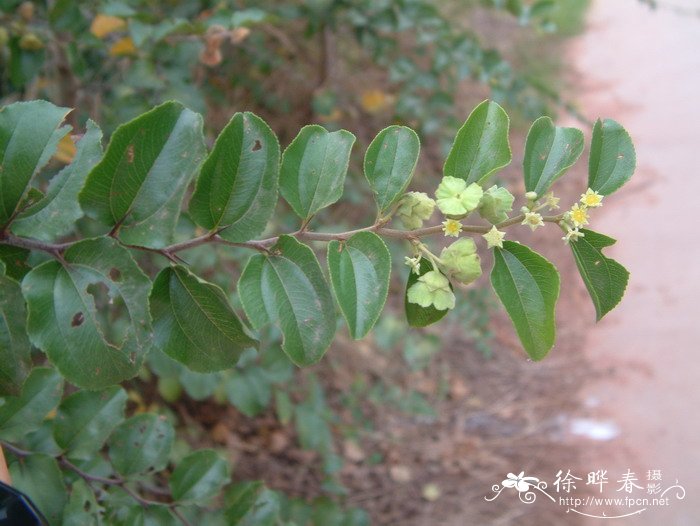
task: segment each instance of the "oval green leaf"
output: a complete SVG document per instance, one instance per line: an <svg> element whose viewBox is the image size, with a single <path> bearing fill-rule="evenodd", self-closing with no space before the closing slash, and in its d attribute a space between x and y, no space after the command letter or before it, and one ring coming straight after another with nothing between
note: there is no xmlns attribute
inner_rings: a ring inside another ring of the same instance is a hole
<svg viewBox="0 0 700 526"><path fill-rule="evenodd" d="M62 169L50 182L45 196L22 212L12 224L12 232L18 235L48 241L53 241L71 231L75 222L84 215L78 203L78 196L83 187L88 174L101 158L102 154L102 133L100 129L93 121L88 120L86 133L78 142L75 156L71 164Z"/></svg>
<svg viewBox="0 0 700 526"><path fill-rule="evenodd" d="M300 366L313 364L321 358L329 346L335 333L336 320L332 296L317 259L311 249L290 236L281 236L277 244L271 249L269 254L258 254L251 257L240 278L238 287L243 308L252 325L257 329L270 322L278 322L284 336L283 349L293 362Z"/></svg>
<svg viewBox="0 0 700 526"><path fill-rule="evenodd" d="M342 195L352 147L355 141L355 135L345 130L330 132L318 125L308 125L303 128L283 153L280 174L280 193L298 216L306 221L321 209L339 200Z"/></svg>
<svg viewBox="0 0 700 526"><path fill-rule="evenodd" d="M544 116L536 120L532 125L527 136L523 163L526 191L536 193L540 198L550 188L552 184L566 172L578 159L583 151L584 145L584 136L581 130L574 128L556 127L551 118Z"/></svg>
<svg viewBox="0 0 700 526"><path fill-rule="evenodd" d="M408 302L408 289L417 282L419 277L430 271L434 270L432 263L427 258L421 258L420 262L419 273L415 275L414 271L410 271L407 282L404 301L406 318L410 326L417 327L425 327L434 323L440 320L448 313L449 309L443 310L439 310L432 306L426 308L414 303Z"/></svg>
<svg viewBox="0 0 700 526"><path fill-rule="evenodd" d="M587 229L582 229L583 237L570 244L577 266L595 307L597 322L621 301L626 289L629 277L629 273L626 268L616 261L603 255L602 250L607 247L615 244L616 240L609 237Z"/></svg>
<svg viewBox="0 0 700 526"><path fill-rule="evenodd" d="M26 435L40 428L43 421L47 414L57 406L60 401L63 391L63 379L57 371L51 368L35 367L25 381L19 396L4 397L4 404L0 406L0 438L15 442L19 441Z"/></svg>
<svg viewBox="0 0 700 526"><path fill-rule="evenodd" d="M559 295L560 279L556 268L545 258L521 244L510 241L503 241L503 248L494 248L494 265L491 275L492 285L513 323L524 348L530 357L535 361L543 359L554 345L555 339L555 305Z"/></svg>
<svg viewBox="0 0 700 526"><path fill-rule="evenodd" d="M474 109L458 132L443 168L443 175L460 178L470 183L476 182L482 184L496 171L506 166L511 162L512 154L509 143L509 119L504 109L495 102L487 100L480 104Z"/></svg>
<svg viewBox="0 0 700 526"><path fill-rule="evenodd" d="M176 102L169 101L118 127L112 136L103 159L90 173L79 197L80 204L87 215L111 227L119 226L119 237L127 243L160 248L170 243L178 219L185 190L199 166L205 151L202 127L202 117Z"/></svg>
<svg viewBox="0 0 700 526"><path fill-rule="evenodd" d="M244 326L230 305L223 291L217 286L202 280L181 266L173 266L162 270L154 281L150 297L151 310L156 345L171 357L197 372L212 372L234 367L243 351L247 348L257 346L257 341L248 335Z"/></svg>
<svg viewBox="0 0 700 526"><path fill-rule="evenodd" d="M391 256L384 242L376 234L369 232L359 232L343 242L331 241L328 245L328 265L333 289L336 299L347 322L350 333L354 339L361 339L371 330L381 313L387 298L391 268Z"/></svg>
<svg viewBox="0 0 700 526"><path fill-rule="evenodd" d="M86 239L73 245L64 253L63 263L51 260L36 267L23 279L22 290L28 306L28 332L31 342L46 353L50 360L71 383L87 389L99 389L128 379L137 373L150 346L152 337L148 301L150 282L134 261L128 251L111 238ZM112 323L116 317L121 323Z"/></svg>
<svg viewBox="0 0 700 526"><path fill-rule="evenodd" d="M101 391L79 391L66 398L59 406L54 427L54 439L59 446L64 449L70 458L87 460L93 457L96 452L100 450L114 428L123 420L127 397L126 391L117 386L113 386Z"/></svg>
<svg viewBox="0 0 700 526"><path fill-rule="evenodd" d="M153 414L141 414L132 417L121 423L114 431L108 440L109 456L113 466L121 475L126 477L146 472L151 470L160 471L166 467L174 439L175 433L173 426L168 421L165 416Z"/></svg>
<svg viewBox="0 0 700 526"><path fill-rule="evenodd" d="M46 101L31 101L29 102L19 102L0 108L0 227L5 225L15 214L25 195L29 192L31 180L44 166L49 161L55 150L60 139L70 131L70 126L59 127L71 109L58 107Z"/></svg>
<svg viewBox="0 0 700 526"><path fill-rule="evenodd" d="M594 126L591 141L591 149L589 159L589 171L588 186L593 190L603 195L608 195L613 193L627 182L633 174L636 166L636 153L631 138L625 129L615 121L607 118L603 122L599 119Z"/></svg>
<svg viewBox="0 0 700 526"><path fill-rule="evenodd" d="M207 449L201 449L185 457L174 470L170 479L170 486L173 499L179 502L195 502L200 505L206 500L216 495L229 481L229 468L227 462L215 451Z"/></svg>
<svg viewBox="0 0 700 526"><path fill-rule="evenodd" d="M19 394L23 383L31 366L30 361L30 344L26 331L26 312L25 303L19 283L10 277L5 276L5 265L0 260L0 396Z"/></svg>
<svg viewBox="0 0 700 526"><path fill-rule="evenodd" d="M394 125L384 129L376 136L367 149L364 161L364 173L372 189L380 214L384 212L401 197L413 176L420 152L420 141L416 132L407 127Z"/></svg>
<svg viewBox="0 0 700 526"><path fill-rule="evenodd" d="M250 240L262 233L275 208L277 197L280 155L280 147L276 136L264 121L251 112L236 113L217 139L213 149L203 164L196 188L189 205L189 211L195 223L208 230L219 230L222 237L233 242L242 242Z"/></svg>

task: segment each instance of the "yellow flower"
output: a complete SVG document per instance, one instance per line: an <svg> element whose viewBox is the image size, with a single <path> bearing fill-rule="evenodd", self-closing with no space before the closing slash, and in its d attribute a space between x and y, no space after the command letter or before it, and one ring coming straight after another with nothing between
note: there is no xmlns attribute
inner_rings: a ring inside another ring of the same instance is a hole
<svg viewBox="0 0 700 526"><path fill-rule="evenodd" d="M560 198L554 196L553 192L550 192L545 195L545 205L551 210L559 209L559 204Z"/></svg>
<svg viewBox="0 0 700 526"><path fill-rule="evenodd" d="M543 218L539 213L535 212L527 212L524 219L521 224L526 225L530 227L532 231L536 230L540 226L544 226Z"/></svg>
<svg viewBox="0 0 700 526"><path fill-rule="evenodd" d="M448 219L442 223L445 236L458 237L464 226L458 221L453 219Z"/></svg>
<svg viewBox="0 0 700 526"><path fill-rule="evenodd" d="M492 248L496 247L503 248L503 240L505 236L505 232L500 232L494 225L490 231L482 236L487 242L487 248Z"/></svg>
<svg viewBox="0 0 700 526"><path fill-rule="evenodd" d="M586 206L579 206L578 204L574 204L569 213L569 217L574 226L577 228L588 224L589 220L588 211Z"/></svg>
<svg viewBox="0 0 700 526"><path fill-rule="evenodd" d="M588 188L585 194L581 194L580 202L584 205L589 208L593 208L602 206L602 201L604 196L601 196L598 192Z"/></svg>

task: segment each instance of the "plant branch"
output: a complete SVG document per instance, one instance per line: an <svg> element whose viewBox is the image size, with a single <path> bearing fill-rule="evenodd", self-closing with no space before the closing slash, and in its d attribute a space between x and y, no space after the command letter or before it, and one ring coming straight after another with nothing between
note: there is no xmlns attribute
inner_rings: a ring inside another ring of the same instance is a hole
<svg viewBox="0 0 700 526"><path fill-rule="evenodd" d="M443 233L443 225L437 225L411 230L394 229L385 227L386 221L381 221L373 225L366 227L338 233L309 231L305 229L301 229L288 235L304 240L325 242L334 240L343 241L360 232L373 232L382 237L397 239L413 240ZM206 244L219 244L230 246L247 248L267 253L270 247L277 243L280 236L242 242L232 242L220 237L220 231L214 231L191 239L161 248L155 248L138 245L122 244L127 248L145 251L158 254L173 262L178 262L177 253ZM50 254L62 261L64 251L80 240L55 244L6 233L0 236L0 243L26 249L42 251ZM461 232L476 234L486 234L491 228L487 226L475 225L464 225ZM494 226L499 229L504 229L521 223L525 216L520 214ZM559 223L562 218L562 214L554 216L544 216L543 221L553 223Z"/></svg>
<svg viewBox="0 0 700 526"><path fill-rule="evenodd" d="M192 526L190 522L176 509L177 504L156 501L145 498L129 487L125 479L117 477L104 477L87 473L73 463L64 456L60 454L56 459L59 465L64 468L72 471L89 483L97 483L112 486L118 486L142 506L144 507L155 506L165 506L169 508L173 514L181 521L184 526ZM0 442L0 480L5 481L2 477L2 465L4 461L2 454L2 447L17 457L23 458L33 454L33 452L21 449L6 442ZM159 489L153 493L161 494ZM8 474L8 484L9 482L9 472Z"/></svg>

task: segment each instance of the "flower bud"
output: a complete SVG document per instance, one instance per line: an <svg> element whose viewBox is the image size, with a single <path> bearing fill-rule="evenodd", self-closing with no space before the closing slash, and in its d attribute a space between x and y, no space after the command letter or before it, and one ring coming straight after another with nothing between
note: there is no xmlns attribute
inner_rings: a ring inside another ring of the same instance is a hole
<svg viewBox="0 0 700 526"><path fill-rule="evenodd" d="M478 210L481 217L493 224L497 224L508 219L508 212L512 211L514 196L505 188L494 185L485 192L479 204Z"/></svg>
<svg viewBox="0 0 700 526"><path fill-rule="evenodd" d="M43 49L44 45L39 37L33 33L26 33L20 38L19 43L19 47L24 50L33 51L37 51Z"/></svg>
<svg viewBox="0 0 700 526"><path fill-rule="evenodd" d="M476 251L476 246L472 238L462 238L442 250L440 257L442 264L442 268L454 279L463 284L468 284L476 280L482 273L480 258Z"/></svg>
<svg viewBox="0 0 700 526"><path fill-rule="evenodd" d="M525 193L525 198L530 201L534 201L537 200L538 196L536 192L532 191L530 191Z"/></svg>
<svg viewBox="0 0 700 526"><path fill-rule="evenodd" d="M455 297L450 287L449 280L439 271L434 270L426 273L418 278L418 281L411 286L408 291L407 298L410 303L414 303L426 308L432 306L439 310L445 310L454 308L455 304Z"/></svg>
<svg viewBox="0 0 700 526"><path fill-rule="evenodd" d="M483 190L476 182L469 185L462 179L449 176L444 176L436 191L437 205L441 212L448 217L458 219L464 217L477 208L483 195Z"/></svg>
<svg viewBox="0 0 700 526"><path fill-rule="evenodd" d="M415 229L419 228L423 225L423 221L428 220L432 215L435 205L435 201L426 194L422 192L408 192L402 198L396 212L396 217L401 221L405 228L410 229Z"/></svg>

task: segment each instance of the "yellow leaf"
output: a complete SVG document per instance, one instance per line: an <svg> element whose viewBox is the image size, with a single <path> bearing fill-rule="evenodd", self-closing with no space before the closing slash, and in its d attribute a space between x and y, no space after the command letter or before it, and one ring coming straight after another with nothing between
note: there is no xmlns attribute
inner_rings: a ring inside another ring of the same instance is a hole
<svg viewBox="0 0 700 526"><path fill-rule="evenodd" d="M101 39L113 32L121 30L126 28L126 21L119 17L97 14L91 23L90 32L96 37Z"/></svg>
<svg viewBox="0 0 700 526"><path fill-rule="evenodd" d="M363 109L369 113L376 113L383 110L393 103L393 97L378 89L370 89L372 90L367 90L362 93L360 102Z"/></svg>
<svg viewBox="0 0 700 526"><path fill-rule="evenodd" d="M135 54L136 50L133 40L129 37L123 37L115 42L110 48L109 53L112 56L122 56L131 55Z"/></svg>
<svg viewBox="0 0 700 526"><path fill-rule="evenodd" d="M58 143L57 150L54 156L57 160L65 164L71 163L76 153L76 147L72 139L70 134L63 137Z"/></svg>

